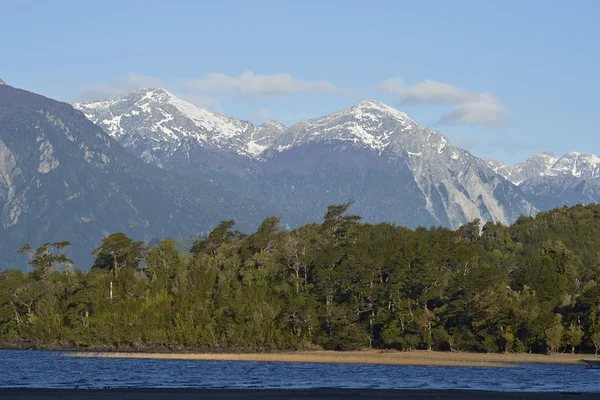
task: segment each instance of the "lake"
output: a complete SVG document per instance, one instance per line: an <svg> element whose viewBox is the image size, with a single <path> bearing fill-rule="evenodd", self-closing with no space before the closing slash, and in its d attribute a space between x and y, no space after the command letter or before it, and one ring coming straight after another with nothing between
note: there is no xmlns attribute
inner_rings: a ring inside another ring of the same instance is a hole
<svg viewBox="0 0 600 400"><path fill-rule="evenodd" d="M582 365L520 364L512 368L482 367L450 367L383 365L288 363L272 362L206 361L136 359L86 358L64 357L65 352L38 351L0 350L0 387L60 388L217 388L272 389L343 388L404 389L459 389L511 391L600 392L600 370L589 369Z"/></svg>

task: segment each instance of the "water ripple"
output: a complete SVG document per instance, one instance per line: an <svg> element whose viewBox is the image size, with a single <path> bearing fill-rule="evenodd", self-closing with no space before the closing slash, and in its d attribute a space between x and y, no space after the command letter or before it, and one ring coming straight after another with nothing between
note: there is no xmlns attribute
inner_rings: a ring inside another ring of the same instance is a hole
<svg viewBox="0 0 600 400"><path fill-rule="evenodd" d="M330 388L418 389L461 389L507 391L524 391L600 392L600 370L594 370L578 365L522 364L515 368L445 367L386 365L326 364L175 360L88 358L76 358L62 357L61 352L0 350L0 365L4 366L0 379L0 387L61 388L106 388L140 387L153 388L236 388L255 389L260 388L283 389Z"/></svg>

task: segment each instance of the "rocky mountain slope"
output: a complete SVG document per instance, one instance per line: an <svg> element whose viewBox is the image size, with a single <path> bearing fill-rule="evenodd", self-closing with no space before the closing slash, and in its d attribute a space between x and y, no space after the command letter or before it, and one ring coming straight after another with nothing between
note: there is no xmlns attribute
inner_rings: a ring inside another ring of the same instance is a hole
<svg viewBox="0 0 600 400"><path fill-rule="evenodd" d="M487 164L496 172L517 185L523 192L528 200L540 210L547 210L565 205L586 204L600 202L600 157L589 153L569 152L559 158L551 153L544 153L532 156L527 160L510 167L496 160L486 160Z"/></svg>
<svg viewBox="0 0 600 400"><path fill-rule="evenodd" d="M571 152L567 153L559 158L552 153L547 152L532 156L525 161L512 166L506 165L499 161L495 160L486 160L486 162L493 170L512 182L518 185L530 178L545 177L574 177L580 179L592 179L600 177L600 157L589 153Z"/></svg>
<svg viewBox="0 0 600 400"><path fill-rule="evenodd" d="M262 200L251 199L213 183L199 175L191 177L162 169L139 160L70 105L5 85L0 85L0 240L1 268L25 265L26 261L15 252L24 243L38 245L46 241L68 240L78 245L70 252L80 268L90 267L91 252L104 234L120 230L139 239L170 236L184 237L209 229L219 221L235 215L240 229L253 229L260 220L278 209Z"/></svg>

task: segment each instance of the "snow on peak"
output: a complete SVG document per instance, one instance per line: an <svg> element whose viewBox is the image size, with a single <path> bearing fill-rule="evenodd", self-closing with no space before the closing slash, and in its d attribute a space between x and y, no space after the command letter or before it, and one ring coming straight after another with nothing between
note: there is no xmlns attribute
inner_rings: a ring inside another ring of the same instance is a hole
<svg viewBox="0 0 600 400"><path fill-rule="evenodd" d="M6 84L1 78L0 81L0 85L6 85Z"/></svg>
<svg viewBox="0 0 600 400"><path fill-rule="evenodd" d="M405 119L409 120L413 122L408 116L408 115L393 108L385 104L375 100L366 100L358 103L353 106L348 110L357 114L368 113L373 113L386 114L394 117L400 119Z"/></svg>
<svg viewBox="0 0 600 400"><path fill-rule="evenodd" d="M600 177L600 157L589 153L579 152L569 152L556 161L552 167L546 174L549 176L563 176L568 175L584 179L596 178Z"/></svg>
<svg viewBox="0 0 600 400"><path fill-rule="evenodd" d="M260 127L267 128L271 128L276 129L283 130L287 129L287 126L284 124L278 121L274 120L269 120L260 125Z"/></svg>
<svg viewBox="0 0 600 400"><path fill-rule="evenodd" d="M277 126L277 122L271 122L268 128L260 128L261 134L255 135L259 128L250 123L230 118L197 106L176 96L167 90L156 87L150 87L133 91L109 100L93 101L74 103L74 107L80 110L93 122L103 127L105 131L127 147L142 148L144 154L160 153L160 157L169 157L184 143L197 143L203 146L233 152L253 158L259 158L260 153L286 128ZM156 162L155 156L147 156L148 160Z"/></svg>
<svg viewBox="0 0 600 400"><path fill-rule="evenodd" d="M454 148L442 134L421 127L404 113L375 100L367 100L356 104L349 108L315 119L300 122L290 127L288 131L277 140L273 147L280 152L292 147L319 142L346 142L355 146L368 148L378 152L389 151L405 156L410 156L431 154L437 156L444 154L450 157ZM459 159L458 154L453 160Z"/></svg>
<svg viewBox="0 0 600 400"><path fill-rule="evenodd" d="M551 152L544 152L532 156L522 162L518 163L514 166L506 165L499 161L491 160L486 160L488 166L508 180L518 185L522 182L530 178L548 176L571 176L584 179L595 178L600 177L600 157L589 153L577 152L566 153L562 157L558 158Z"/></svg>

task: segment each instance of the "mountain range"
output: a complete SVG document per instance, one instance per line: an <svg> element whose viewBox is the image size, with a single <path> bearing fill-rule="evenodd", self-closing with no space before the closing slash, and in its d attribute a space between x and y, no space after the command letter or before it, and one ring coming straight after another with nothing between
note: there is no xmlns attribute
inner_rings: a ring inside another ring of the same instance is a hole
<svg viewBox="0 0 600 400"><path fill-rule="evenodd" d="M160 88L140 89L112 99L66 104L0 83L0 250L3 267L22 266L26 261L16 256L16 250L22 243L38 244L45 241L69 240L77 244L71 253L78 267L87 268L91 261L90 253L104 234L120 230L138 239L185 237L210 230L219 220L234 218L239 230L251 231L268 215L280 215L286 228L319 220L328 206L354 200L353 211L369 222L386 221L410 227L439 225L454 228L475 219L509 224L522 215L528 216L558 206L600 201L600 157L585 153L568 153L561 157L545 152L513 166L494 160L479 158L453 144L444 134L421 126L405 114L377 101L364 101L339 112L288 126L273 120L259 126L200 108Z"/></svg>
<svg viewBox="0 0 600 400"><path fill-rule="evenodd" d="M166 169L206 177L247 195L266 199L300 216L299 224L317 219L327 205L352 200L356 202L353 210L369 221L387 220L412 227L438 225L455 227L476 218L507 223L522 215L532 215L538 210L526 200L520 189L492 170L486 162L455 146L441 133L423 128L405 114L376 101L363 101L348 109L319 118L300 122L290 127L274 121L258 126L195 107L161 88L151 88L132 92L111 100L74 103L76 108L132 152L146 161Z"/></svg>

